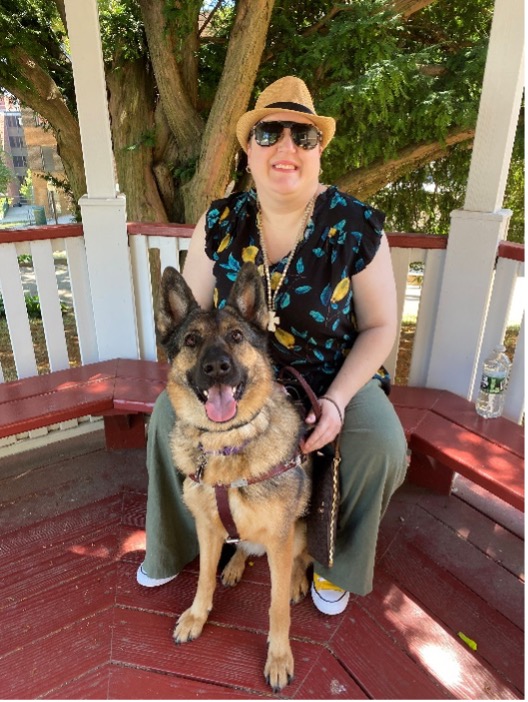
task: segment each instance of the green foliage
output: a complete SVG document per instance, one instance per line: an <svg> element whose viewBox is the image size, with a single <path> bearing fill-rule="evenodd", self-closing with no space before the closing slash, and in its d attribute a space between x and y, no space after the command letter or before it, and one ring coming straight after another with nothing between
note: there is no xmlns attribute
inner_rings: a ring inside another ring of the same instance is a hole
<svg viewBox="0 0 528 702"><path fill-rule="evenodd" d="M475 128L494 0L437 0L408 18L393 14L391 0L345 0L339 4L323 0L275 0L262 61L256 78L252 101L268 83L285 75L299 75L310 86L318 112L336 117L338 133L323 155L324 182L334 182L351 172L400 155L403 150L421 143L443 142L452 131ZM427 165L394 182L369 199L388 214L388 228L445 234L449 227L449 212L463 203L471 152L465 145L450 149L448 157ZM13 47L19 46L36 59L57 84L69 108L75 114L73 82L67 38L55 3L48 0L0 0L0 86L4 77L24 82L11 56ZM221 79L238 3L231 0L164 0L165 32L171 32L179 61L188 36L195 30L198 38L198 108L205 122ZM145 106L145 115L151 116L160 99L156 86L138 0L98 0L104 58L107 71L118 70L124 62L142 59L153 87L153 103ZM509 236L520 241L524 222L523 208L524 174L523 137L518 135L504 205L514 211ZM176 191L194 175L197 161L179 162L173 153L164 163L172 174ZM150 121L128 149L157 148L157 135Z"/></svg>
<svg viewBox="0 0 528 702"><path fill-rule="evenodd" d="M450 226L450 215L453 210L463 207L472 151L461 145L453 148L449 156L430 163L416 170L386 187L370 199L371 203L387 213L386 229L390 231L419 232L442 235L448 235ZM508 231L508 240L520 243L524 243L524 201L525 185L524 162L524 119L520 118L509 173L503 207L513 211Z"/></svg>
<svg viewBox="0 0 528 702"><path fill-rule="evenodd" d="M4 152L0 145L0 193L5 193L8 185L15 176L15 174L5 165L4 158Z"/></svg>
<svg viewBox="0 0 528 702"><path fill-rule="evenodd" d="M25 299L26 309L29 319L42 319L42 312L40 302L38 295L25 294ZM2 297L0 294L0 319L6 316L4 302ZM64 303L60 302L61 311L63 314L69 310L68 306Z"/></svg>
<svg viewBox="0 0 528 702"><path fill-rule="evenodd" d="M28 168L26 175L22 184L20 187L20 194L25 197L28 202L32 203L34 199L33 183L32 178L32 173Z"/></svg>
<svg viewBox="0 0 528 702"><path fill-rule="evenodd" d="M117 49L119 53L119 58L123 61L134 60L145 54L147 47L140 11L139 4L136 0L98 0L100 25L103 48L103 57L106 62L111 63L115 55Z"/></svg>
<svg viewBox="0 0 528 702"><path fill-rule="evenodd" d="M508 232L508 240L524 244L525 219L524 215L525 209L525 140L524 117L524 107L523 107L517 130L505 195L503 207L512 211L512 217L510 221Z"/></svg>
<svg viewBox="0 0 528 702"><path fill-rule="evenodd" d="M0 85L9 81L31 90L30 86L21 75L13 55L13 48L17 47L38 60L39 66L47 72L57 85L70 110L75 113L75 98L71 62L66 52L67 36L55 3L44 0L0 0L0 51L2 58L0 65Z"/></svg>

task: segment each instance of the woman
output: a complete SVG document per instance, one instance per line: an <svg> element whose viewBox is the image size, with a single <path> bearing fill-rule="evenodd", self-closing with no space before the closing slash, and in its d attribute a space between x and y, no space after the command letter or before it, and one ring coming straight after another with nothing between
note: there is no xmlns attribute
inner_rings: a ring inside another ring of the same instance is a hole
<svg viewBox="0 0 528 702"><path fill-rule="evenodd" d="M276 369L292 364L301 372L317 394L323 411L317 424L311 412L306 421L314 426L301 447L308 454L341 436L341 498L335 560L332 570L315 563L311 594L316 607L325 614L340 614L346 607L350 592L363 595L371 591L379 522L395 489L403 482L406 469L406 444L401 426L376 374L392 348L396 332L396 296L389 247L382 230L384 215L319 180L321 154L335 133L334 119L316 114L308 88L300 79L289 76L272 83L258 98L255 109L244 114L237 123L237 134L256 188L212 203L194 230L183 274L202 307L223 306L241 264L250 259L262 269L269 309L269 350ZM137 574L138 583L155 587L173 579L183 566L197 555L197 545L192 518L181 501L181 480L172 463L168 439L175 417L165 392L159 398L150 423L147 457L149 480L146 527L147 547L145 560Z"/></svg>

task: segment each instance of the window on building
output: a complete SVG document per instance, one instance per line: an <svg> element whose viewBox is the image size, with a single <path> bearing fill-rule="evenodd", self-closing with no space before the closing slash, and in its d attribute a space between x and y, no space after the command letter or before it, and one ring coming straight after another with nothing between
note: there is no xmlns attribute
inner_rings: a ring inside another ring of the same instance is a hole
<svg viewBox="0 0 528 702"><path fill-rule="evenodd" d="M14 156L13 154L13 164L14 168L18 168L27 167L27 160L25 156Z"/></svg>
<svg viewBox="0 0 528 702"><path fill-rule="evenodd" d="M24 146L24 142L22 137L16 136L10 136L9 139L10 144L11 148L23 148Z"/></svg>

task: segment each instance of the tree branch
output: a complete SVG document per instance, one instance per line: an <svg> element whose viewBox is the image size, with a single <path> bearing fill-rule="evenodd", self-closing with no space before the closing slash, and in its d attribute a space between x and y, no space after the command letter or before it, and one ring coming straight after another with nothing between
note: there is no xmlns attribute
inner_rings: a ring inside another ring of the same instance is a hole
<svg viewBox="0 0 528 702"><path fill-rule="evenodd" d="M18 72L23 80L3 76L2 80L4 87L17 97L23 104L31 108L46 120L52 127L57 143L58 152L62 160L75 200L79 199L86 191L83 156L78 122L69 110L56 84L46 72L40 68L39 62L31 57L20 46L14 46L11 51L11 59L16 64Z"/></svg>
<svg viewBox="0 0 528 702"><path fill-rule="evenodd" d="M404 19L408 19L411 15L436 1L434 0L391 0L387 3L387 7L391 8L395 14L401 14ZM302 33L302 36L307 37L312 35L320 31L324 27L338 14L342 12L349 11L353 9L352 5L335 4L321 19Z"/></svg>
<svg viewBox="0 0 528 702"><path fill-rule="evenodd" d="M401 14L405 20L407 19L413 14L433 3L436 0L392 0L390 4L396 14Z"/></svg>
<svg viewBox="0 0 528 702"><path fill-rule="evenodd" d="M336 185L344 191L352 194L359 199L367 199L390 183L425 164L446 156L450 147L458 143L469 142L474 138L474 130L464 130L450 133L444 143L436 142L418 144L402 149L397 157L388 161L378 160L366 167L358 169L343 176L336 181Z"/></svg>
<svg viewBox="0 0 528 702"><path fill-rule="evenodd" d="M200 26L198 34L199 39L203 35L208 25L211 21L214 15L217 11L222 5L224 0L218 0L215 6L207 15L205 19Z"/></svg>
<svg viewBox="0 0 528 702"><path fill-rule="evenodd" d="M200 160L194 177L184 188L186 192L186 221L196 222L212 198L223 196L226 185L229 181L233 159L236 149L235 127L239 118L246 110L252 91L266 41L274 0L240 0L237 5L237 13L231 34L223 71L209 116L203 139Z"/></svg>

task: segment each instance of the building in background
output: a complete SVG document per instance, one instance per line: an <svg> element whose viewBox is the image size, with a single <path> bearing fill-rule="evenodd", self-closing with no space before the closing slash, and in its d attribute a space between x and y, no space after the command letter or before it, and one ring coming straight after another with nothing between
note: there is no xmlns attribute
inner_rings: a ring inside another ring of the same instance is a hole
<svg viewBox="0 0 528 702"><path fill-rule="evenodd" d="M50 183L45 180L44 176L51 176L58 181L65 181L66 178L63 165L57 150L57 145L51 129L47 128L46 122L36 113L29 108L22 107L21 112L21 119L27 151L27 159L32 178L34 204L45 208L46 218L52 220L59 216L64 215L72 211L71 198L60 188L55 189Z"/></svg>
<svg viewBox="0 0 528 702"><path fill-rule="evenodd" d="M57 181L66 181L64 168L57 151L57 145L52 130L47 128L46 123L39 115L29 108L20 107L17 102L5 95L0 95L0 146L4 149L4 163L15 175L9 185L6 195L11 198L13 206L26 204L44 207L46 219L53 221L59 216L68 214L73 209L70 197L60 188L56 188L43 177L51 176ZM19 191L26 177L28 169L31 173L33 190L31 201L27 201Z"/></svg>
<svg viewBox="0 0 528 702"><path fill-rule="evenodd" d="M7 168L13 172L14 178L8 185L6 195L11 198L13 205L23 204L20 194L20 187L25 178L28 167L28 162L26 145L19 106L7 96L0 95L0 136L1 146L4 152L3 159Z"/></svg>

